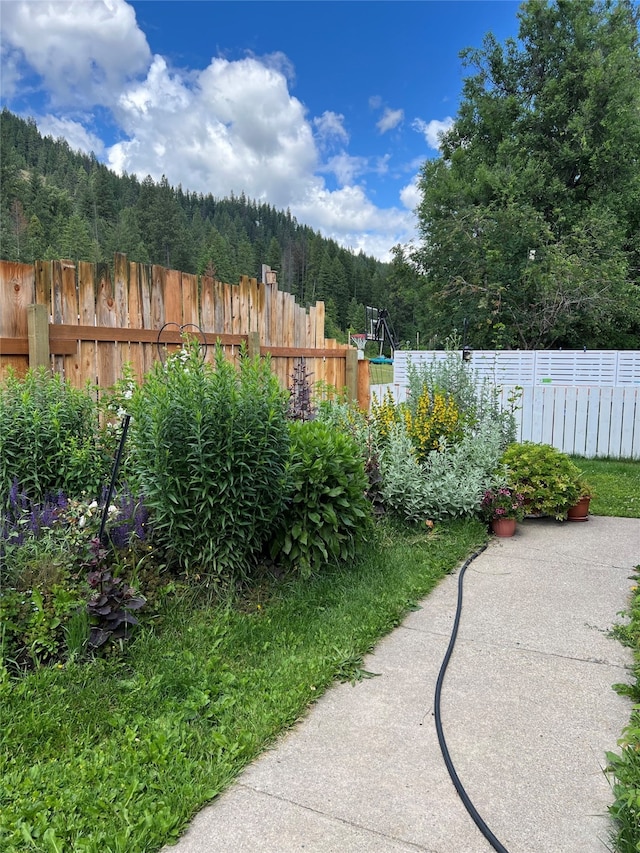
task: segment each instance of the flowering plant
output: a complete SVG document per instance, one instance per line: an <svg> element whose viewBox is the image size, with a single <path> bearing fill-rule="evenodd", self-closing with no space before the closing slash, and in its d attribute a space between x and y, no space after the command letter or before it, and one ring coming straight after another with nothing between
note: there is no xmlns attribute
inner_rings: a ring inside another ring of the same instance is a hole
<svg viewBox="0 0 640 853"><path fill-rule="evenodd" d="M512 488L506 485L501 486L486 490L483 496L480 506L480 512L483 518L489 521L502 518L514 518L520 522L524 516L524 496Z"/></svg>

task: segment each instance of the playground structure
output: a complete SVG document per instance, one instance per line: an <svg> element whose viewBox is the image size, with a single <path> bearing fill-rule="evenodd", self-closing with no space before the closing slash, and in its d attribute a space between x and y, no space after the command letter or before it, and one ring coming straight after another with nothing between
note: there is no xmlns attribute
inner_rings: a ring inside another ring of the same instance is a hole
<svg viewBox="0 0 640 853"><path fill-rule="evenodd" d="M380 309L369 306L366 306L366 340L379 341L379 357L383 356L385 343L389 349L389 358L393 360L395 351L399 345L398 341L390 321L389 312L385 309Z"/></svg>

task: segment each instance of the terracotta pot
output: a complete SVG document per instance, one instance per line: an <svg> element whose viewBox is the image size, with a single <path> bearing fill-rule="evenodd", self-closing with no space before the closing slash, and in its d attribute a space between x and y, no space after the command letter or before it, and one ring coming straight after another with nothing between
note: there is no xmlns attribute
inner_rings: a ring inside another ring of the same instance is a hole
<svg viewBox="0 0 640 853"><path fill-rule="evenodd" d="M588 496L580 499L578 503L569 509L567 519L569 521L588 521L589 507L591 498Z"/></svg>
<svg viewBox="0 0 640 853"><path fill-rule="evenodd" d="M514 535L516 528L516 519L510 518L498 518L491 521L491 526L492 530L496 536L506 538Z"/></svg>

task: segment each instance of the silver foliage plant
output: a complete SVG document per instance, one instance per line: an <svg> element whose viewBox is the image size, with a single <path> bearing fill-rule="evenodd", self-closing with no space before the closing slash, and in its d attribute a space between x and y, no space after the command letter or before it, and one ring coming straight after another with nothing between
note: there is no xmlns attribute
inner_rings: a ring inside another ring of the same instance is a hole
<svg viewBox="0 0 640 853"><path fill-rule="evenodd" d="M481 382L456 354L450 352L444 360L416 367L409 365L409 400L417 400L426 387L432 399L436 391L454 399L459 410L465 427L463 438L454 445L441 438L439 450L432 451L422 465L416 459L411 441L402 422L394 426L381 451L380 468L382 479L381 489L385 504L390 511L407 521L416 522L473 515L477 510L485 490L504 480L500 459L505 448L515 437L515 421L512 410L501 410L497 389L487 381Z"/></svg>

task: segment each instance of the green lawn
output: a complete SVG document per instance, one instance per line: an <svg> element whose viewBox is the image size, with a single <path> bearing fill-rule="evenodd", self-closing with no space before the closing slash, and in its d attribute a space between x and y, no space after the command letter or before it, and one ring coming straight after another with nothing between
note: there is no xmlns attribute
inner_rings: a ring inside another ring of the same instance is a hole
<svg viewBox="0 0 640 853"><path fill-rule="evenodd" d="M362 658L378 639L397 625L407 611L486 538L486 527L477 521L440 524L431 532L408 533L381 526L378 540L356 566L330 571L311 581L266 583L252 596L232 606L196 606L188 595L178 597L160 613L155 629L144 629L129 647L127 657L39 670L16 682L1 681L2 724L0 764L0 836L3 851L134 853L153 851L180 834L194 813L223 789L253 757L299 717L333 680L362 678Z"/></svg>
<svg viewBox="0 0 640 853"><path fill-rule="evenodd" d="M632 461L589 459L578 457L572 457L574 461L583 472L585 477L595 490L596 496L591 503L590 510L593 514L609 516L630 517L640 517L640 460Z"/></svg>
<svg viewBox="0 0 640 853"><path fill-rule="evenodd" d="M393 365L387 364L376 364L370 363L369 367L370 373L370 384L386 384L393 383L394 371Z"/></svg>
<svg viewBox="0 0 640 853"><path fill-rule="evenodd" d="M486 539L486 527L478 521L437 524L433 531L403 531L383 524L369 550L355 566L327 572L311 581L267 581L242 600L224 605L198 604L189 593L176 594L132 642L125 656L38 670L15 682L0 676L1 733L0 738L0 846L3 851L49 851L53 853L151 853L179 836L195 812L225 788L244 766L299 717L333 680L363 678L362 657L401 620L407 611ZM640 462L576 460L598 493L591 510L599 514L640 516ZM633 845L639 845L640 785L640 720L635 717L616 768L616 813ZM637 632L629 635L640 649L640 604L637 600ZM618 846L621 853L640 850L640 846Z"/></svg>

